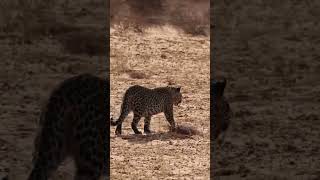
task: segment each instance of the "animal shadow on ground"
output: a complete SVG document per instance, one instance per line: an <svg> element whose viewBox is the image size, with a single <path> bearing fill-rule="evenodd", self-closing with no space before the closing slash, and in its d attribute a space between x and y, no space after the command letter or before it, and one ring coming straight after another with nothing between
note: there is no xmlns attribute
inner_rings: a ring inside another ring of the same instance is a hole
<svg viewBox="0 0 320 180"><path fill-rule="evenodd" d="M146 135L138 134L131 134L118 136L125 140L128 140L128 142L144 144L155 140L166 141L181 139L188 139L192 138L192 135L185 135L174 132L163 132L159 133L154 133Z"/></svg>

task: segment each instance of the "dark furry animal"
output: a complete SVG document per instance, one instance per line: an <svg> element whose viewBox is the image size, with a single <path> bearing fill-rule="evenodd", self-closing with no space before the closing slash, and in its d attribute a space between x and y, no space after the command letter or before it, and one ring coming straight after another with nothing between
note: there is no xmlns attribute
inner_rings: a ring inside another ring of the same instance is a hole
<svg viewBox="0 0 320 180"><path fill-rule="evenodd" d="M213 123L213 129L212 127L213 133L213 139L216 140L222 133L222 143L224 140L226 132L230 125L230 120L232 116L232 112L228 101L225 97L224 94L224 90L226 86L227 82L225 77L224 77L222 81L218 81L216 80L211 83L211 88L213 95L213 100L211 104L212 108L211 120Z"/></svg>

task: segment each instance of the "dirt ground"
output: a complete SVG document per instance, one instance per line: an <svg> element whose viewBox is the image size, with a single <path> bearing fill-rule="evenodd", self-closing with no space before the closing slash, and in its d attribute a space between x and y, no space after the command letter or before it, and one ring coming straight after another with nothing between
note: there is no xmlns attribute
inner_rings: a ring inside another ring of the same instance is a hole
<svg viewBox="0 0 320 180"><path fill-rule="evenodd" d="M41 7L34 7L35 11L28 12L24 10L22 5L15 7L15 1L8 1L7 4L1 4L1 19L4 14L12 18L4 27L4 23L1 24L0 40L0 100L0 179L6 176L11 180L21 180L26 179L31 169L31 164L33 145L36 129L41 107L46 101L50 93L56 85L66 78L82 73L91 73L104 78L107 74L107 70L106 51L98 46L105 47L106 36L99 37L95 34L107 33L101 29L106 29L105 24L105 1L88 1L70 2L70 4L62 4L67 1L60 0L51 5L49 4L52 11L43 8L43 14L38 14ZM71 160L67 160L59 169L58 173L54 175L53 179L62 180L72 179L73 175L73 165ZM23 23L15 15L21 13L28 14L34 18L28 20L29 26L20 27L12 25ZM87 51L88 47L93 47L94 51ZM11 8L15 9L7 12L3 10ZM95 33L89 33L92 29L96 29ZM76 45L72 49L72 44ZM11 4L12 6L3 6ZM24 6L28 7L28 3ZM103 44L99 44L102 40Z"/></svg>
<svg viewBox="0 0 320 180"><path fill-rule="evenodd" d="M319 121L320 113L320 89L319 32L320 26L318 22L319 14L317 10L320 5L317 1L259 1L249 0L243 6L243 1L236 0L234 1L215 1L212 7L211 17L214 24L211 34L213 50L212 55L213 76L224 75L228 80L226 95L234 112L231 127L226 137L226 145L222 148L217 148L213 153L212 170L217 179L301 179L305 180L320 179L320 125Z"/></svg>
<svg viewBox="0 0 320 180"><path fill-rule="evenodd" d="M210 155L210 123L209 119L210 101L209 77L210 71L209 53L210 42L208 37L194 37L186 35L168 26L161 28L151 28L146 30L144 34L129 32L121 32L117 29L111 29L110 45L111 51L110 58L111 98L111 113L116 119L119 115L122 98L126 89L133 85L140 85L151 88L165 86L169 83L182 86L183 101L180 107L174 107L174 116L177 124L188 124L200 130L203 134L189 137L184 137L174 134L168 132L168 124L163 114L156 115L152 118L151 128L156 134L139 136L134 134L131 128L132 114L130 114L123 124L123 135L119 137L114 135L115 128L111 127L111 140L110 138L111 154L110 163L111 179L179 179L183 178L192 179L209 179ZM140 130L143 130L143 118L139 124Z"/></svg>

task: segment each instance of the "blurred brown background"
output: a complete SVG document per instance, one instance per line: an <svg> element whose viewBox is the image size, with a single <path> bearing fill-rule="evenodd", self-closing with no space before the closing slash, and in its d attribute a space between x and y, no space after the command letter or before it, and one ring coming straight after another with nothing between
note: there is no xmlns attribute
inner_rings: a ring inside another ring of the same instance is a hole
<svg viewBox="0 0 320 180"><path fill-rule="evenodd" d="M152 26L159 26L167 24L171 25L182 30L186 33L194 35L205 35L209 36L210 29L209 25L210 23L209 8L210 8L208 0L188 0L184 1L176 0L110 0L110 10L111 26L118 25L125 29L132 29L138 31L142 31L144 28Z"/></svg>
<svg viewBox="0 0 320 180"><path fill-rule="evenodd" d="M103 77L108 76L108 67L106 50L107 42L106 1L102 0L82 0L78 1L60 0L55 1L51 0L2 0L0 6L0 110L0 179L8 175L9 179L16 180L25 179L31 168L31 163L34 139L38 120L41 107L47 99L50 93L56 85L66 78L82 73L91 73ZM69 159L60 169L53 179L71 179L73 174L73 166Z"/></svg>
<svg viewBox="0 0 320 180"><path fill-rule="evenodd" d="M217 179L315 179L320 179L320 138L320 125L319 121L320 113L319 75L320 65L319 57L320 39L319 9L320 5L319 1L299 1L285 0L281 1L229 0L214 0L211 9L211 35L212 43L211 55L212 77L223 75L229 80L225 93L229 99L235 115L228 133L225 146L221 149L216 150L213 155L214 159L212 169Z"/></svg>

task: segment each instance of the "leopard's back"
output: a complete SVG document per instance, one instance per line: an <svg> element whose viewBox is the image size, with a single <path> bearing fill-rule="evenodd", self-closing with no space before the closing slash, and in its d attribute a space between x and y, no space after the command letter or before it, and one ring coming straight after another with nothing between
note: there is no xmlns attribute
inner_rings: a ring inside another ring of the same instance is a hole
<svg viewBox="0 0 320 180"><path fill-rule="evenodd" d="M173 103L171 95L168 87L163 87L151 89L137 85L130 87L126 92L123 99L123 104L126 104L130 111L132 111L137 114L138 114L143 117L145 116L152 115L163 112L164 111L164 107L169 105ZM125 105L122 106L125 107Z"/></svg>

